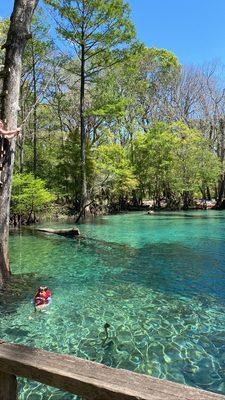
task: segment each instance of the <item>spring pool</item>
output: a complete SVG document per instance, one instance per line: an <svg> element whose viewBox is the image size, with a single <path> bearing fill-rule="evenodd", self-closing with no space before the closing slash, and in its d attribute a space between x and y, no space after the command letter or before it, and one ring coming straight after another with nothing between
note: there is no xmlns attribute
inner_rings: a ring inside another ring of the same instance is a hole
<svg viewBox="0 0 225 400"><path fill-rule="evenodd" d="M54 235L48 235L25 230L21 233L13 232L10 237L11 268L13 273L24 283L9 300L1 297L0 338L6 340L61 353L65 353L92 360L117 368L122 368L225 394L225 213L212 211L149 214L135 213L99 217L80 226L81 237L74 240ZM38 383L20 380L20 400L74 399L76 397ZM42 284L48 285L53 293L53 303L45 313L33 313L31 301L35 289ZM109 337L105 342L104 323L110 324ZM51 227L64 227L69 225L51 224Z"/></svg>

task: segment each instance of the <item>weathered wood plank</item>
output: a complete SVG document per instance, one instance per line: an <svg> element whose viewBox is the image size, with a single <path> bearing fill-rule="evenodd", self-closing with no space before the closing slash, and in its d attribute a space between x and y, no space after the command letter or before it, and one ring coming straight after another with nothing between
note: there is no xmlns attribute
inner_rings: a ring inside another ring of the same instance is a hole
<svg viewBox="0 0 225 400"><path fill-rule="evenodd" d="M0 400L16 400L17 398L17 383L16 376L5 373L0 371Z"/></svg>
<svg viewBox="0 0 225 400"><path fill-rule="evenodd" d="M41 232L47 233L60 235L64 236L68 236L72 237L80 235L79 229L78 228L66 229L55 229L41 228L36 229Z"/></svg>
<svg viewBox="0 0 225 400"><path fill-rule="evenodd" d="M136 399L143 400L225 400L225 396L212 393L189 387L179 384L120 369L115 369L93 362L66 355L61 355L20 345L16 345L7 343L0 343L0 370L6 373L21 376L76 394L81 395L90 400L132 400Z"/></svg>

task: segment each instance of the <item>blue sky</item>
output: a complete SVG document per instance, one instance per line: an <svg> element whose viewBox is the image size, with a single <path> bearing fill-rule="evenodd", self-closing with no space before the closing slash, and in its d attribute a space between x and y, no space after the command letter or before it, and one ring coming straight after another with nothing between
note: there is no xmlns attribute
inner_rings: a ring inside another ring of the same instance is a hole
<svg viewBox="0 0 225 400"><path fill-rule="evenodd" d="M128 0L132 10L132 17L136 27L138 38L151 48L153 46L161 48L165 48L175 53L179 60L183 64L203 64L212 61L220 61L225 64L225 0ZM0 0L0 16L4 17L9 16L12 10L14 0Z"/></svg>

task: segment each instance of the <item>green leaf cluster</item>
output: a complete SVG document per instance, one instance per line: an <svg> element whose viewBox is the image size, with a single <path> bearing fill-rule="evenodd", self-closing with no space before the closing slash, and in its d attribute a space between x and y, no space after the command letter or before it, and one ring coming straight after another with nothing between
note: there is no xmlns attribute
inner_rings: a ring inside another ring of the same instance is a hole
<svg viewBox="0 0 225 400"><path fill-rule="evenodd" d="M42 211L47 205L55 200L55 196L50 191L46 189L44 180L40 179L41 178L35 179L32 174L15 174L13 178L12 194L11 207L13 213L28 216L30 212L36 213Z"/></svg>
<svg viewBox="0 0 225 400"><path fill-rule="evenodd" d="M196 195L203 194L207 186L212 187L215 183L219 175L220 170L220 166L217 158L210 149L210 144L196 129L191 129L181 122L171 124L159 123L154 124L145 134L141 133L137 133L134 140L134 159L136 175L139 182L139 188L142 192L142 196L146 195L155 200L158 205L162 199L171 200L177 203L181 202L185 193L189 193L192 197Z"/></svg>
<svg viewBox="0 0 225 400"><path fill-rule="evenodd" d="M127 150L118 143L113 143L109 144L103 144L97 147L94 152L95 160L95 171L97 179L98 184L103 188L108 197L111 201L115 201L130 195L137 186L138 182L134 174L134 171L128 156Z"/></svg>

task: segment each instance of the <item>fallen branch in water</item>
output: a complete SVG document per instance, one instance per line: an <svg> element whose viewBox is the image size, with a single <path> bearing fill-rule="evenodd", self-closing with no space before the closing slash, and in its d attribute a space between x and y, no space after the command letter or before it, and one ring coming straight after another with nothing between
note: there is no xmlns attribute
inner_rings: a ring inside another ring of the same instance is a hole
<svg viewBox="0 0 225 400"><path fill-rule="evenodd" d="M66 229L53 229L41 228L36 229L41 232L47 233L60 235L65 236L73 237L81 235L80 234L80 232L78 228Z"/></svg>

